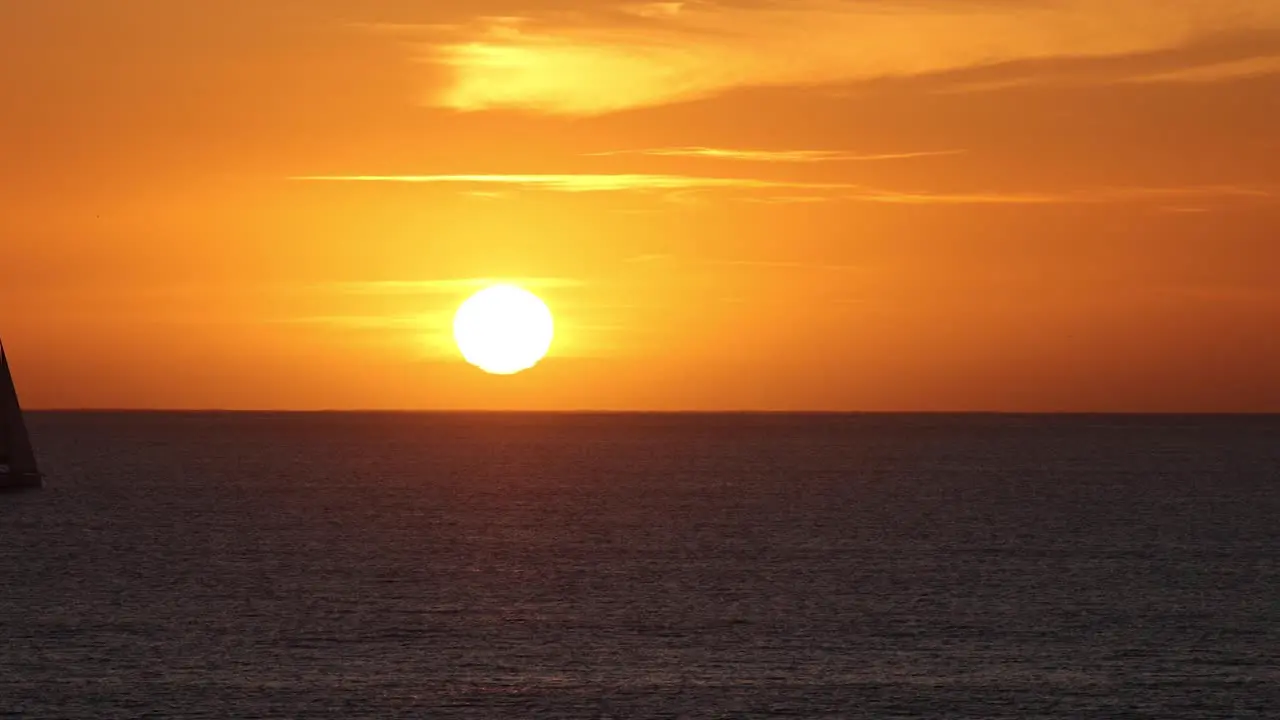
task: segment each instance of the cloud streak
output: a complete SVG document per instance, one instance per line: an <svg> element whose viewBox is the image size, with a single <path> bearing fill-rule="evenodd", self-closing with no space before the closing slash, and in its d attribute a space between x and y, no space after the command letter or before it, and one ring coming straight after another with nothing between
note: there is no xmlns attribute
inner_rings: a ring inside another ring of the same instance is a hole
<svg viewBox="0 0 1280 720"><path fill-rule="evenodd" d="M1181 187L1126 187L1102 188L1053 193L943 193L886 191L864 188L858 192L833 198L857 202L910 205L1049 205L1072 204L1134 204L1148 202L1164 202L1180 200L1259 200L1268 201L1280 198L1280 188L1229 186L1185 186Z"/></svg>
<svg viewBox="0 0 1280 720"><path fill-rule="evenodd" d="M1209 64L1170 71L1136 76L1124 79L1120 82L1135 83L1207 83L1248 78L1280 73L1280 56L1266 56L1235 61Z"/></svg>
<svg viewBox="0 0 1280 720"><path fill-rule="evenodd" d="M443 32L438 29L424 33L418 57L447 69L452 81L428 100L432 104L462 110L512 108L567 115L591 115L712 96L735 88L809 85L931 74L1016 61L1062 58L1101 58L1170 50L1223 34L1280 29L1280 0L1020 0L1016 2L970 2L959 0L880 0L871 3L836 0L775 0L749 4L695 3L650 3L626 6L612 5L590 15L483 19Z"/></svg>
<svg viewBox="0 0 1280 720"><path fill-rule="evenodd" d="M598 152L589 154L594 157L623 156L682 157L773 163L805 163L847 161L884 161L949 156L964 154L965 150L920 151L915 152L865 154L826 150L779 150L733 149L692 146L688 147L660 148Z"/></svg>
<svg viewBox="0 0 1280 720"><path fill-rule="evenodd" d="M661 253L652 253L625 258L624 263L640 265L663 264L675 262L707 266L753 269L817 270L822 271L864 271L869 268L864 265L803 261L783 260L718 259L712 258L682 258L673 254Z"/></svg>
<svg viewBox="0 0 1280 720"><path fill-rule="evenodd" d="M585 174L581 175L551 174L547 175L376 175L299 177L295 180L327 182L426 184L471 186L478 184L506 185L528 189L572 194L658 191L672 193L712 190L745 192L748 201L777 203L852 202L907 205L1028 205L1138 203L1152 201L1202 200L1225 199L1268 201L1280 198L1280 188L1224 185L1154 187L1106 187L1057 192L940 192L894 190L847 183L815 183L795 181L674 175L628 174L610 175ZM410 284L405 287L448 287L448 283L485 281L467 280L449 280ZM397 286L383 282L382 287L389 288Z"/></svg>
<svg viewBox="0 0 1280 720"><path fill-rule="evenodd" d="M447 313L436 313L434 314L400 315L379 316L375 315L328 316L311 316L280 319L274 322L288 324L321 325L357 330L405 329L419 330L440 325L442 321L447 318Z"/></svg>
<svg viewBox="0 0 1280 720"><path fill-rule="evenodd" d="M565 288L582 286L584 282L578 279L563 277L500 278L483 277L485 278L463 278L441 279L356 281L329 283L318 287L321 289L351 294L372 295L402 295L451 294L471 291L497 284L512 284L531 289Z"/></svg>
<svg viewBox="0 0 1280 720"><path fill-rule="evenodd" d="M1118 85L1203 84L1258 78L1280 73L1280 56L1267 55L1243 59L1195 64L1169 70L1111 75L1060 73L1044 75L1025 75L988 80L964 81L942 87L933 91L941 94L995 92L1032 86L1064 86L1068 87Z"/></svg>
<svg viewBox="0 0 1280 720"><path fill-rule="evenodd" d="M750 178L705 177L701 176L633 173L629 174L533 174L511 175L500 174L486 175L408 175L308 176L294 179L307 181L479 185L507 185L569 193L714 189L778 189L785 188L850 189L858 186L838 183L815 183L767 180Z"/></svg>

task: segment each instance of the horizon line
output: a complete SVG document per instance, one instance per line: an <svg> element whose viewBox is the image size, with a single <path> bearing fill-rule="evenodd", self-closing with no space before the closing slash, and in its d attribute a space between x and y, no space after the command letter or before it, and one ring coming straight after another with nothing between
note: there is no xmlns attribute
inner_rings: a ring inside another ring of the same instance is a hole
<svg viewBox="0 0 1280 720"><path fill-rule="evenodd" d="M24 413L55 414L171 414L314 415L415 415L685 415L856 416L1060 416L1115 417L1280 417L1280 410L983 410L808 410L728 409L706 410L582 409L548 409L538 410L465 408L443 409L273 409L184 408L24 408Z"/></svg>

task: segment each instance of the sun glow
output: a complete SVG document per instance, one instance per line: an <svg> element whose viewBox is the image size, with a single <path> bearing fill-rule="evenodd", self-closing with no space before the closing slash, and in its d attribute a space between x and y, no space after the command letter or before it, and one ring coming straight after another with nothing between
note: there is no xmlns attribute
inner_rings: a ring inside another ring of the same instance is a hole
<svg viewBox="0 0 1280 720"><path fill-rule="evenodd" d="M529 291L510 285L497 285L484 289L472 296L461 305L454 318L454 336L458 348L467 362L491 374L510 375L532 368L548 353L554 336L554 322L551 312L543 301Z"/></svg>

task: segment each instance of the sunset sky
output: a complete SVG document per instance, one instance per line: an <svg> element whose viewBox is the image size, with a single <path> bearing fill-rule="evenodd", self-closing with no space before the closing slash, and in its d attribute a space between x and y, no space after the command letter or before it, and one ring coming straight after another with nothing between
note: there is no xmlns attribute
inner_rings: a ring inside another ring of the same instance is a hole
<svg viewBox="0 0 1280 720"><path fill-rule="evenodd" d="M762 0L636 3L578 0L0 0L0 331L25 405L35 408L1202 411L1280 411L1280 0ZM515 281L543 297L556 316L557 340L545 362L520 376L491 377L462 362L449 334L453 310L489 280Z"/></svg>

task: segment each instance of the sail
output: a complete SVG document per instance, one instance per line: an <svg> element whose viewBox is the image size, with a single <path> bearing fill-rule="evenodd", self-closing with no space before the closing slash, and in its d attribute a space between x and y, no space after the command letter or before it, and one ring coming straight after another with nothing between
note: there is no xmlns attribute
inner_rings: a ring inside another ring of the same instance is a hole
<svg viewBox="0 0 1280 720"><path fill-rule="evenodd" d="M18 474L37 474L38 470L36 460L32 449L6 355L0 344L0 464L8 464L11 472Z"/></svg>

